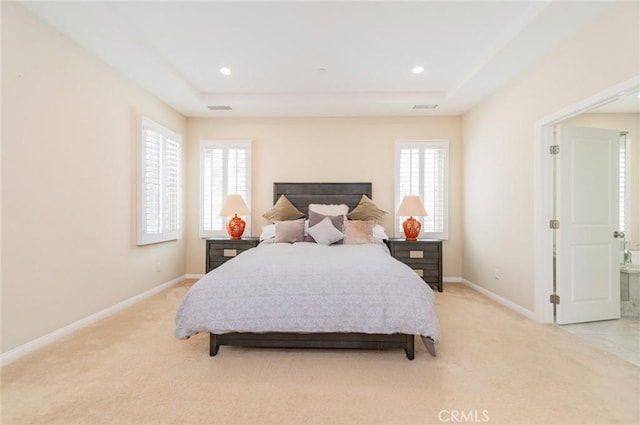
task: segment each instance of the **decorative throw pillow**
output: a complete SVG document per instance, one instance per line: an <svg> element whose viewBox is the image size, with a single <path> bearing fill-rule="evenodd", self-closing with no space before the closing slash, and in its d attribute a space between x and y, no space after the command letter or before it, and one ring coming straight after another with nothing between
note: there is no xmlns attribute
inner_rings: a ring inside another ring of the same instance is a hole
<svg viewBox="0 0 640 425"><path fill-rule="evenodd" d="M385 211L378 208L376 204L369 198L365 195L363 195L359 203L351 212L347 214L347 217L352 220L373 220L379 222L388 212Z"/></svg>
<svg viewBox="0 0 640 425"><path fill-rule="evenodd" d="M305 219L297 219L299 220L277 221L275 223L275 243L287 243L302 242L304 238Z"/></svg>
<svg viewBox="0 0 640 425"><path fill-rule="evenodd" d="M359 220L349 220L344 223L345 232L344 230L344 237L343 244L363 244L374 243L373 230L375 222L372 220L363 221Z"/></svg>
<svg viewBox="0 0 640 425"><path fill-rule="evenodd" d="M373 236L375 239L379 239L384 241L389 239L389 237L386 233L384 227L378 224L375 224L373 231Z"/></svg>
<svg viewBox="0 0 640 425"><path fill-rule="evenodd" d="M335 227L330 218L328 216L315 225L308 228L308 234L312 236L316 243L327 246L332 244L344 238L344 234Z"/></svg>
<svg viewBox="0 0 640 425"><path fill-rule="evenodd" d="M282 221L293 220L298 219L304 217L304 213L300 211L282 194L276 203L269 211L265 212L262 216L267 219L273 222L278 221Z"/></svg>
<svg viewBox="0 0 640 425"><path fill-rule="evenodd" d="M309 220L308 227L314 226L326 218L329 218L335 228L342 233L343 231L343 225L345 220L345 216L343 215L330 216L321 214L313 211L314 210L309 210ZM312 235L308 234L303 241L307 242L317 242Z"/></svg>
<svg viewBox="0 0 640 425"><path fill-rule="evenodd" d="M345 204L309 204L308 208L310 212L313 211L317 213L322 214L326 216L331 216L346 215L349 211L349 207Z"/></svg>
<svg viewBox="0 0 640 425"><path fill-rule="evenodd" d="M262 231L260 236L259 239L261 241L269 239L275 238L275 224L270 224L268 225L262 226Z"/></svg>

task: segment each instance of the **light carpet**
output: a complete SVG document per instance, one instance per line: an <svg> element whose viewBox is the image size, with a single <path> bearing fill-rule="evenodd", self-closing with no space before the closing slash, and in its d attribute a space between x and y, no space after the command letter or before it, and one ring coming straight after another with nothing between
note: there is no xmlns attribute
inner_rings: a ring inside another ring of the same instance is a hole
<svg viewBox="0 0 640 425"><path fill-rule="evenodd" d="M1 368L2 424L198 424L219 423L268 424L420 424L441 423L540 424L640 424L640 368L595 347L554 326L538 324L511 311L461 284L446 284L444 293L436 293L437 310L441 321L442 337L437 358L431 357L416 338L416 360L409 361L402 350L376 351L301 349L258 349L222 347L217 357L208 357L208 335L198 335L182 342L172 335L176 306L193 281L187 281Z"/></svg>

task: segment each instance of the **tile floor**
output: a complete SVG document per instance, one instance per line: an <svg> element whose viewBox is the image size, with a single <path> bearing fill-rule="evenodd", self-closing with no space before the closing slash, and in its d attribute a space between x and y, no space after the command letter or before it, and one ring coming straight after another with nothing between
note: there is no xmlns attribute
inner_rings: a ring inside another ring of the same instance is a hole
<svg viewBox="0 0 640 425"><path fill-rule="evenodd" d="M623 317L617 320L613 320L563 325L559 327L583 339L591 342L595 345L620 357L640 367L640 319Z"/></svg>

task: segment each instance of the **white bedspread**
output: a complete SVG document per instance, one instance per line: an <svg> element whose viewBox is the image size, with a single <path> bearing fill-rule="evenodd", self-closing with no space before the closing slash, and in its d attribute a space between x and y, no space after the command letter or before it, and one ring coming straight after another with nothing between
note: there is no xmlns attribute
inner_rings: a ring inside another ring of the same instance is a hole
<svg viewBox="0 0 640 425"><path fill-rule="evenodd" d="M298 332L303 333L326 332L351 332L388 334L401 333L430 337L437 342L439 338L439 325L434 306L434 294L430 287L407 266L393 258L385 247L377 244L324 246L313 243L263 244L242 253L206 275L189 290L178 308L175 333L176 337L183 339L200 332L222 333L237 332Z"/></svg>

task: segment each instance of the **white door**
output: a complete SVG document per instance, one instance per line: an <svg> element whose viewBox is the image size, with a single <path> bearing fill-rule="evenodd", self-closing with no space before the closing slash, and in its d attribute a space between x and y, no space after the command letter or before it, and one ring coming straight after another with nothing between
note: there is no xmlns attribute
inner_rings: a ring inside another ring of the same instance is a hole
<svg viewBox="0 0 640 425"><path fill-rule="evenodd" d="M620 139L618 130L557 126L556 139L560 146L558 158L557 189L557 217L561 223L556 235L556 292L560 299L556 309L556 323L563 324L620 318L620 286L619 257L620 241L617 237L619 200L618 188L619 184L618 167Z"/></svg>

